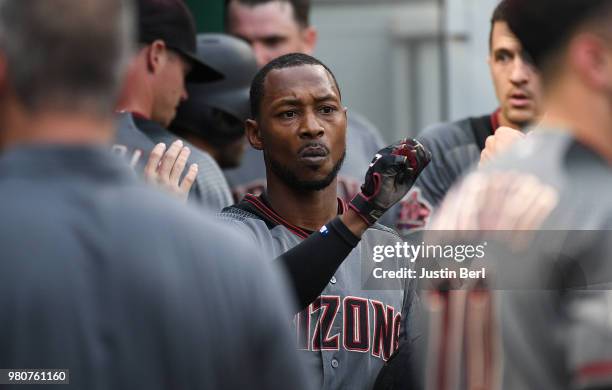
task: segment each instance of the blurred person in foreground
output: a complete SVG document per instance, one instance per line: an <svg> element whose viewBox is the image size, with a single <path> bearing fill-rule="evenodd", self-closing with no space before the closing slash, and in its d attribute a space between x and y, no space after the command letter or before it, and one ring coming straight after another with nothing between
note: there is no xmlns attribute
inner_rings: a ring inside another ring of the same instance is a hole
<svg viewBox="0 0 612 390"><path fill-rule="evenodd" d="M314 52L318 38L316 28L310 24L310 0L226 0L226 31L250 44L254 51L259 67L282 55L292 53L301 53L310 55ZM378 150L385 146L379 131L362 116L351 109L348 115L347 154L338 174L338 195L348 202L359 192L359 186L371 160ZM251 148L247 148L243 164L239 168L225 171L236 201L240 201L245 194L260 195L266 187L264 159L261 152ZM380 221L387 226L387 215Z"/></svg>
<svg viewBox="0 0 612 390"><path fill-rule="evenodd" d="M612 0L508 0L506 11L508 24L522 43L529 59L541 72L546 115L531 134L477 172L470 174L445 200L432 224L432 229L469 231L471 235L493 230L508 250L498 248L489 258L499 257L499 272L484 285L498 291L492 292L488 289L434 293L428 304L430 312L427 380L430 388L463 388L455 385L464 383L466 388L536 389L612 389L612 261L612 116ZM460 333L448 329L465 329L467 335L461 348ZM451 313L466 313L463 319ZM440 327L442 318L447 318L445 327Z"/></svg>
<svg viewBox="0 0 612 390"><path fill-rule="evenodd" d="M243 41L229 35L208 33L198 35L198 47L197 54L200 59L212 68L224 73L225 79L205 84L187 83L189 98L180 105L175 119L171 125L170 130L193 145L209 153L223 170L239 167L247 146L244 128L244 123L249 116L249 90L251 82L258 69L256 59L250 46Z"/></svg>
<svg viewBox="0 0 612 390"><path fill-rule="evenodd" d="M196 83L206 83L222 79L223 75L202 62L196 55L196 30L192 15L182 0L138 0L138 49L131 62L126 80L118 105L120 124L115 143L115 149L123 153L139 171L144 170L144 175L147 180L161 185L201 206L217 212L232 203L231 193L225 177L215 160L206 152L191 145L185 140L179 139L167 129L174 118L179 104L189 98L184 84L186 80ZM170 154L178 164L172 170L173 179L168 186L168 173L161 162L165 153ZM183 170L186 166L185 176L189 182L184 185L176 179L183 176Z"/></svg>
<svg viewBox="0 0 612 390"><path fill-rule="evenodd" d="M286 324L290 314L279 279L263 265L256 249L230 231L208 221L190 207L146 187L108 150L114 132L114 110L120 82L132 51L132 3L120 0L0 0L0 199L2 260L0 264L0 366L4 369L69 369L70 387L76 389L245 389L303 389L305 376L299 367ZM21 388L5 383L2 388Z"/></svg>
<svg viewBox="0 0 612 390"><path fill-rule="evenodd" d="M542 104L540 78L538 71L525 59L523 47L508 25L506 11L508 1L504 0L498 4L492 15L489 39L489 51L488 62L499 105L495 112L481 117L471 117L454 122L438 124L425 129L417 138L421 142L432 152L433 160L420 177L411 191L400 203L399 213L396 217L396 230L405 236L415 229L423 229L427 224L434 211L442 201L451 187L455 183L480 161L488 160L505 149L518 139L523 138L527 127L535 122L542 114Z"/></svg>

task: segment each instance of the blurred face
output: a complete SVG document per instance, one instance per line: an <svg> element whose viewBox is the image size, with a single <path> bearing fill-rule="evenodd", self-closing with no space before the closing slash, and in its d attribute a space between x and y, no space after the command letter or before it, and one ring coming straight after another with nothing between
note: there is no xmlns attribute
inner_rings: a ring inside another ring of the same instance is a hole
<svg viewBox="0 0 612 390"><path fill-rule="evenodd" d="M189 73L191 66L181 55L170 50L165 50L166 55L160 62L156 76L155 89L153 100L152 120L163 125L164 127L168 127L176 115L177 108L180 102L187 99L187 94L185 86L185 77Z"/></svg>
<svg viewBox="0 0 612 390"><path fill-rule="evenodd" d="M295 52L307 54L312 54L316 40L316 31L311 27L301 27L295 20L292 6L289 2L272 1L258 5L252 6L242 4L235 0L228 5L228 33L244 40L250 44L254 51L259 67L263 66L272 60L283 55Z"/></svg>
<svg viewBox="0 0 612 390"><path fill-rule="evenodd" d="M506 22L496 22L493 27L490 56L488 60L497 96L501 110L500 121L502 125L517 128L521 128L535 121L540 113L541 105L541 92L540 77L534 68L525 61L522 55L522 46L515 36L510 30Z"/></svg>
<svg viewBox="0 0 612 390"><path fill-rule="evenodd" d="M306 65L271 71L268 75L264 85L265 95L262 101L259 122L247 121L247 133L252 145L258 149L263 149L266 163L274 175L267 180L280 180L294 189L315 191L324 189L333 182L344 158L346 147L346 109L342 107L339 93L330 74L321 66Z"/></svg>

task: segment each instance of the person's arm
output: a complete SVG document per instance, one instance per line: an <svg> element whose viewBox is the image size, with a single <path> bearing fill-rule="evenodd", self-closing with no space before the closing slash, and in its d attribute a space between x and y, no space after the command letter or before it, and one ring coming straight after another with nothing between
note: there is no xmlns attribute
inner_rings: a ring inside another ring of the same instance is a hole
<svg viewBox="0 0 612 390"><path fill-rule="evenodd" d="M289 280L295 289L300 310L308 306L321 292L347 256L357 245L368 226L362 218L353 210L348 210L345 214L334 219L318 232L314 233L300 244L277 258L276 261L283 265L287 272Z"/></svg>

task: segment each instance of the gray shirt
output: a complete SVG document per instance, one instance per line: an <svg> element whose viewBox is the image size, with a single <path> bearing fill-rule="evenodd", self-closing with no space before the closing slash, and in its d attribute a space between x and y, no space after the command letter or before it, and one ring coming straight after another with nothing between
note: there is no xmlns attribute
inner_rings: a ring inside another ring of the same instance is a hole
<svg viewBox="0 0 612 390"><path fill-rule="evenodd" d="M394 228L405 238L412 230L425 228L435 209L444 198L450 188L478 162L487 137L493 134L497 127L497 114L489 115L478 117L468 118L454 122L437 124L425 129L417 138L432 154L432 161L422 172L412 188L393 210Z"/></svg>
<svg viewBox="0 0 612 390"><path fill-rule="evenodd" d="M304 356L310 369L318 373L316 380L321 389L371 390L381 368L397 348L401 338L410 345L418 336L412 327L419 305L413 285L406 280L390 279L383 281L373 281L370 276L375 265L372 258L375 246L393 246L401 239L392 230L377 224L365 232L360 242L344 261L321 294L309 307L294 317L294 330L297 347ZM320 232L308 232L287 223L259 198L247 195L244 201L223 211L222 218L233 225L267 254L267 258L273 259L301 243L308 234L325 234ZM390 264L398 259L389 259Z"/></svg>
<svg viewBox="0 0 612 390"><path fill-rule="evenodd" d="M538 201L525 208L525 191L537 190L542 197L553 193L557 201L545 214L527 251L506 251L498 249L495 253L500 263L515 267L519 280L507 280L508 273L500 273L491 287L505 290L492 291L493 313L489 322L481 310L479 318L467 317L463 325L470 329L480 329L481 338L474 338L475 344L468 341L464 348L489 366L489 377L499 381L502 389L531 389L535 390L605 388L612 386L612 370L609 363L612 359L612 261L612 196L612 170L607 162L568 133L542 130L535 132L477 173L469 175L445 201L441 210L462 209L465 215L485 215L489 223L495 223L495 218L504 218L505 226L521 226L528 211L532 222L535 208L543 207ZM471 197L478 193L482 203L499 205L497 209L476 214L469 210ZM430 318L429 337L429 351L436 351L435 340L449 340L437 331L436 321ZM457 351L445 362L473 362ZM430 368L430 381L448 371L443 368ZM490 185L496 191L490 192L472 188L476 176L480 186ZM501 282L526 285L527 289L512 288L512 284L500 286Z"/></svg>
<svg viewBox="0 0 612 390"><path fill-rule="evenodd" d="M198 175L189 195L190 201L216 212L232 204L231 192L222 171L214 159L207 153L190 144L185 140L175 135L155 122L126 113L122 113L119 117L118 131L113 149L126 155L130 163L135 164L138 172L142 172L151 151L155 144L162 142L169 146L178 139L182 140L185 146L189 146L191 153L187 167L195 162L199 167Z"/></svg>
<svg viewBox="0 0 612 390"><path fill-rule="evenodd" d="M70 389L304 389L307 377L297 359L287 325L290 315L282 280L264 265L257 250L245 240L212 220L199 210L182 204L136 180L135 175L104 148L42 145L14 148L0 156L0 245L3 249L0 269L0 368L64 368L70 370Z"/></svg>

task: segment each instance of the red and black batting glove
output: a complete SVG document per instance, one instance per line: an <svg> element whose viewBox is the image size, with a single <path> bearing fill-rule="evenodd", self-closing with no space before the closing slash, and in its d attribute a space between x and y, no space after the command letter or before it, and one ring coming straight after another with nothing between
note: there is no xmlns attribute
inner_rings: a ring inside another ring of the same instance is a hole
<svg viewBox="0 0 612 390"><path fill-rule="evenodd" d="M365 177L365 182L361 187L361 191L351 201L349 206L370 225L374 224L386 211L403 198L413 185L419 175L431 160L431 153L425 149L423 145L413 139L406 139L382 149L378 152L370 165Z"/></svg>

